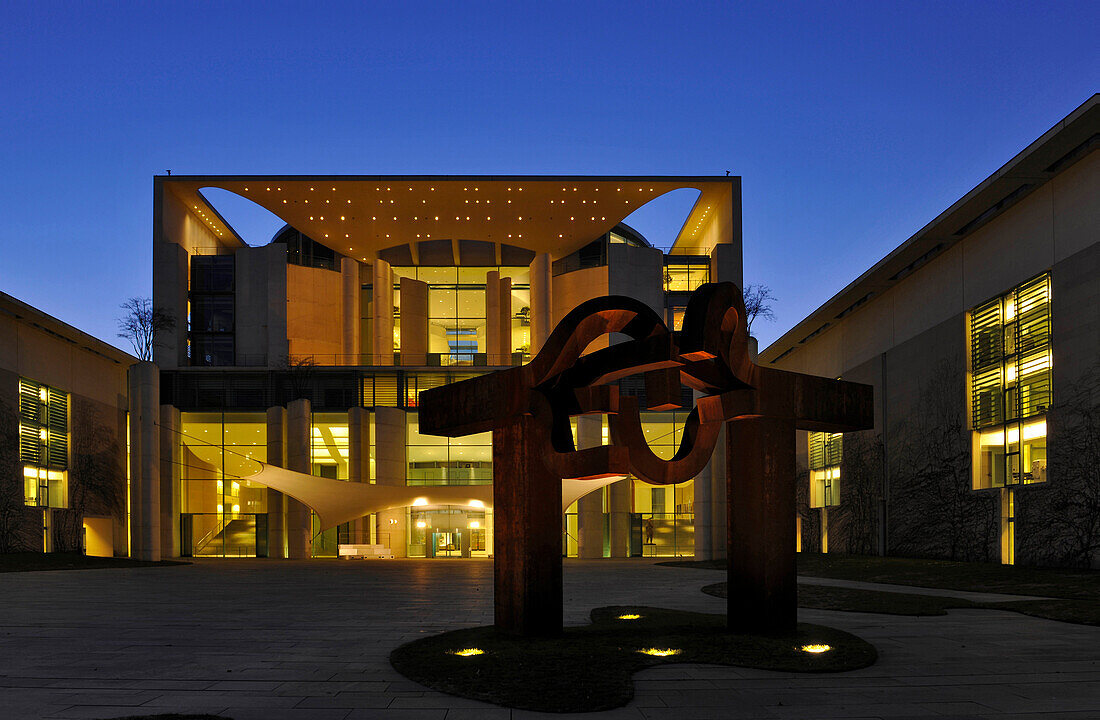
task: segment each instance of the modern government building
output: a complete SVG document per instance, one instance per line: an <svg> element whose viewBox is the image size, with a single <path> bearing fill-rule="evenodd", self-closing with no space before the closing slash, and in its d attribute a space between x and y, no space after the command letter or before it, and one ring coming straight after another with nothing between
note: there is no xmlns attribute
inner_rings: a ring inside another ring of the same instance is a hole
<svg viewBox="0 0 1100 720"><path fill-rule="evenodd" d="M151 362L143 362L0 293L0 551L85 549L87 553L139 557L336 557L344 545L388 557L487 557L493 555L492 456L490 433L448 439L420 433L417 416L419 391L527 361L566 312L585 300L610 294L637 297L678 329L689 294L703 282L731 281L743 287L740 177L158 176L153 179L153 305L177 321L158 335ZM1093 97L766 349L757 363L874 385L875 430L841 435L800 433L799 547L802 551L872 553L1048 565L1100 565L1100 154L1100 96ZM688 483L656 487L626 476L577 500L562 515L562 554L580 557L723 557L726 543L724 448ZM327 482L357 483L399 500L354 519L327 527L307 493L286 494L255 480L265 466L286 468ZM287 223L266 245L249 247L207 198L212 188L249 198ZM676 237L645 238L623 222L637 207L684 188L698 196ZM643 414L646 436L658 455L673 456L693 397L685 387L679 409ZM605 419L583 415L573 429L579 448L608 443ZM432 494L448 487L481 499L436 501ZM620 393L644 395L641 376L620 380Z"/></svg>

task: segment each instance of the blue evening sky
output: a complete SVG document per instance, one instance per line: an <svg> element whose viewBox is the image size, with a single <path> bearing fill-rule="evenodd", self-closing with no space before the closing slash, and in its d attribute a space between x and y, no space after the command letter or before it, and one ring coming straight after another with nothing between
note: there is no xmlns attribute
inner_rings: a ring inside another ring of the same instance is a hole
<svg viewBox="0 0 1100 720"><path fill-rule="evenodd" d="M170 169L176 174L725 174L743 176L745 282L768 283L777 297L777 322L754 328L763 348L1098 90L1100 5L1095 2L567 3L286 3L66 3L6 1L0 9L0 289L116 345L115 320L126 297L150 294L152 175ZM633 223L659 245L667 243L686 210L672 200ZM249 242L267 242L273 223L246 208L228 207Z"/></svg>

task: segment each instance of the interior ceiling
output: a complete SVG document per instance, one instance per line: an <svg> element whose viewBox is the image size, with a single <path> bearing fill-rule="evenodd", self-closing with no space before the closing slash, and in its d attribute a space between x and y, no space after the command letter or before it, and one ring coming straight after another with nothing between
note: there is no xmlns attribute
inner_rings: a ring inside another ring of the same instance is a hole
<svg viewBox="0 0 1100 720"><path fill-rule="evenodd" d="M214 187L234 192L259 204L305 234L347 256L370 262L385 248L431 240L478 240L521 247L538 253L549 252L555 258L569 254L596 239L650 200L673 190L693 187L701 192L678 235L676 245L691 247L702 245L701 236L709 221L730 205L732 178L691 178L445 177L441 178L363 177L187 177L160 178L216 236L231 241L240 238L200 193L201 188Z"/></svg>

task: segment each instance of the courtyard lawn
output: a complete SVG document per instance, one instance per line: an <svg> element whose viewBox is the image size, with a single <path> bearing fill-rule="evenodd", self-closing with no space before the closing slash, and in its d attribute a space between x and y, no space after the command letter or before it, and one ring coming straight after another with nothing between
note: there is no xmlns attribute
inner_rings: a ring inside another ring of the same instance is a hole
<svg viewBox="0 0 1100 720"><path fill-rule="evenodd" d="M798 573L805 576L963 591L1037 596L1045 599L1001 602L980 602L965 599L873 590L800 584L798 606L807 608L908 615L941 615L952 608L979 608L1011 611L1059 621L1100 626L1100 571L1009 566L989 563L970 563L924 559L800 553L798 557ZM725 561L687 561L661 564L708 569L725 569ZM717 583L703 589L709 594L726 598L726 583Z"/></svg>
<svg viewBox="0 0 1100 720"><path fill-rule="evenodd" d="M874 663L878 656L872 644L841 630L801 623L794 634L783 637L727 633L725 616L643 607L618 607L599 608L591 612L592 625L566 628L561 636L537 639L509 637L490 627L463 629L420 639L397 648L389 655L393 668L410 679L439 691L509 707L546 712L583 712L612 709L626 704L633 696L632 674L640 670L670 663L706 663L795 672L836 672L862 668Z"/></svg>

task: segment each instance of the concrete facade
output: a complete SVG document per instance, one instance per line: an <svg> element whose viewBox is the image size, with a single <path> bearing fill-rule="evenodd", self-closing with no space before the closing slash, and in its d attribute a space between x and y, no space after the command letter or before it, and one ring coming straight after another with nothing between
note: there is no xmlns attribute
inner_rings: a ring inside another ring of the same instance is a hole
<svg viewBox="0 0 1100 720"><path fill-rule="evenodd" d="M1039 564L1100 564L1100 542L1088 549L1070 547L1051 527L1073 534L1068 519L1053 511L1050 500L1068 493L1079 497L1097 494L1086 475L1066 465L1069 437L1063 430L1080 383L1096 383L1100 342L1100 161L1096 139L1100 126L1100 96L1095 96L760 354L762 364L875 385L876 432L845 438L838 505L813 509L804 501L801 516L803 550L820 550L826 536L829 551L872 552ZM1049 273L1050 368L1052 404L1044 416L1049 462L1048 479L995 488L976 486L976 423L971 406L971 313L976 307ZM944 457L939 470L913 471L913 459L922 447L925 457ZM927 429L949 429L933 450ZM1095 523L1085 513L1073 523Z"/></svg>
<svg viewBox="0 0 1100 720"><path fill-rule="evenodd" d="M136 359L4 293L0 293L0 500L6 520L0 528L0 552L85 549L92 554L126 556L130 550L126 497L127 370ZM26 453L37 454L39 447L20 449L20 432L38 433L32 428L21 431L26 419L21 417L20 388L23 380L62 394L65 404L62 454L33 460ZM26 469L33 468L64 474L62 497L35 492L34 481L27 488Z"/></svg>
<svg viewBox="0 0 1100 720"><path fill-rule="evenodd" d="M337 479L391 485L489 483L492 476L489 439L447 440L422 436L417 429L416 394L427 387L526 361L565 314L587 299L616 293L640 299L669 322L691 287L669 294L667 265L688 262L707 269L693 280L741 280L740 178L197 178L157 177L154 183L154 304L189 320L190 332L166 334L156 357L164 378L163 402L179 413L181 441L197 460L180 474L181 496L207 498L181 507L179 554L211 555L255 552L270 557L324 555L351 537L385 546L392 555L492 554L492 509L393 508L329 532L309 526L308 508L271 490L258 496L243 473L251 458ZM590 557L645 555L695 556L692 486L652 488L630 477L582 499L563 519L565 552ZM248 247L198 190L220 186L267 207L289 223L267 246ZM701 192L677 237L660 239L670 250L657 249L620 220L651 199L686 186ZM657 441L668 449L691 401L678 414L652 413ZM722 486L700 521L709 536L724 533ZM579 418L581 445L605 443L599 418ZM721 557L725 542L701 543L701 557ZM202 439L221 433L216 445L202 445ZM432 220L430 236L418 223ZM594 342L593 351L615 339Z"/></svg>

